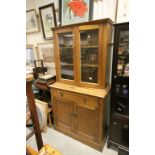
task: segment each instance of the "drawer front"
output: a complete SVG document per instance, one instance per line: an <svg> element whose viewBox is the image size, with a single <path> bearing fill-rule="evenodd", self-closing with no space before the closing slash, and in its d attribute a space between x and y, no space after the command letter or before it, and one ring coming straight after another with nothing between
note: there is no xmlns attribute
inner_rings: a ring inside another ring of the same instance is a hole
<svg viewBox="0 0 155 155"><path fill-rule="evenodd" d="M91 110L98 108L98 98L96 97L89 96L76 93L65 91L57 89L52 89L52 95L58 99L63 101L64 100L70 101L76 103L74 104L78 104L78 106L81 106L89 109L93 109Z"/></svg>
<svg viewBox="0 0 155 155"><path fill-rule="evenodd" d="M110 127L110 132L109 139L114 142L124 146L127 147L129 146L129 125L128 121L123 120L116 117L117 118L111 118Z"/></svg>

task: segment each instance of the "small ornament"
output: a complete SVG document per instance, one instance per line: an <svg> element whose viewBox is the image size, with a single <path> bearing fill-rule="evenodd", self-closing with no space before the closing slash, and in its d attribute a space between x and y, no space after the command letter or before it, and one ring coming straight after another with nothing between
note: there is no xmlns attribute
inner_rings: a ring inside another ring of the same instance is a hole
<svg viewBox="0 0 155 155"><path fill-rule="evenodd" d="M124 71L124 76L129 76L129 64L128 62L125 66Z"/></svg>

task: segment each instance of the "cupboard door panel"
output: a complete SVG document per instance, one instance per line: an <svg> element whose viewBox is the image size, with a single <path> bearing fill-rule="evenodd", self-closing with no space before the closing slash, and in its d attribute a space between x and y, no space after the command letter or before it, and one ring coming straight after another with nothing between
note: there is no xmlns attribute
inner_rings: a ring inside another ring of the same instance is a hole
<svg viewBox="0 0 155 155"><path fill-rule="evenodd" d="M129 122L127 120L125 121L121 119L116 118L112 118L111 121L110 126L110 130L109 139L114 142L124 146L127 147L129 146Z"/></svg>
<svg viewBox="0 0 155 155"><path fill-rule="evenodd" d="M56 109L54 114L56 118L56 122L55 122L57 126L58 126L70 131L73 131L73 115L72 117L73 109L73 105L72 105L73 103L66 101L61 101L56 99L55 102L55 109Z"/></svg>
<svg viewBox="0 0 155 155"><path fill-rule="evenodd" d="M76 105L75 108L76 114L75 121L75 125L76 133L80 136L95 142L97 141L98 133L98 128L99 124L98 119L98 110L97 108L93 109L87 108L83 106L83 107L80 105Z"/></svg>

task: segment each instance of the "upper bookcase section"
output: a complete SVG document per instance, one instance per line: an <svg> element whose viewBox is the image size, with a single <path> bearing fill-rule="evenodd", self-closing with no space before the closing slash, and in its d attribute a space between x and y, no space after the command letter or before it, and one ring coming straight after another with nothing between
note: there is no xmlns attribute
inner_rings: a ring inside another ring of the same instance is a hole
<svg viewBox="0 0 155 155"><path fill-rule="evenodd" d="M110 83L110 75L111 71L110 68L110 58L111 52L110 48L111 36L112 21L109 19L102 19L104 20L99 20L82 23L75 24L58 27L53 28L54 40L55 61L56 67L56 77L58 82L61 82L71 84L82 87L86 87L103 89L107 87Z"/></svg>

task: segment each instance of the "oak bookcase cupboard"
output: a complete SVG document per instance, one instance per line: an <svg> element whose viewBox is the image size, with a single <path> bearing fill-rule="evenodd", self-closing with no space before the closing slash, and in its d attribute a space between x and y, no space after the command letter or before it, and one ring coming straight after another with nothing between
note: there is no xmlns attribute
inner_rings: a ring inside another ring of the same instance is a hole
<svg viewBox="0 0 155 155"><path fill-rule="evenodd" d="M54 128L59 131L76 139L96 149L101 151L106 138L108 126L106 110L107 111L110 87L110 58L111 52L110 47L111 35L112 21L109 19L105 19L103 20L99 20L76 24L69 25L58 27L53 28L54 40L55 61L56 67L56 80L57 82L51 85L51 90L52 102L54 118Z"/></svg>
<svg viewBox="0 0 155 155"><path fill-rule="evenodd" d="M115 31L114 36L113 61L112 72L112 78L111 99L111 106L110 120L109 137L107 142L107 146L109 147L113 146L117 147L119 151L119 155L125 155L129 154L129 23L127 22L127 23L114 24Z"/></svg>

